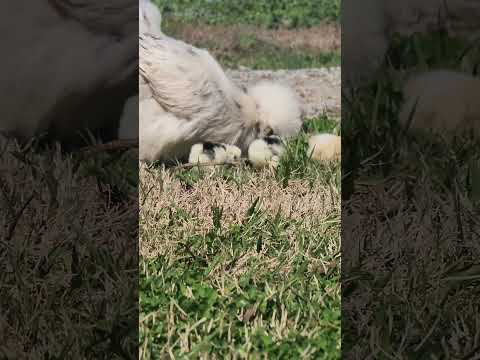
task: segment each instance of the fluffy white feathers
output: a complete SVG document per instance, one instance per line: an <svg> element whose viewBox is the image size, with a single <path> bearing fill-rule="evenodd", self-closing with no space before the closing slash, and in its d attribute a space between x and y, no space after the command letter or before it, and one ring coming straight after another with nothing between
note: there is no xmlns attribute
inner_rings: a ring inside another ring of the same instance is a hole
<svg viewBox="0 0 480 360"><path fill-rule="evenodd" d="M140 0L139 5L139 33L149 33L153 35L157 35L162 34L161 27L161 14L157 6L156 6L149 0Z"/></svg>
<svg viewBox="0 0 480 360"><path fill-rule="evenodd" d="M336 135L325 133L317 134L310 137L308 142L309 146L308 154L312 156L310 157L315 160L324 162L333 161L340 159L341 155L341 137Z"/></svg>
<svg viewBox="0 0 480 360"><path fill-rule="evenodd" d="M188 121L177 118L176 116L163 110L153 98L140 100L139 113L139 160L150 162L157 160L168 160L181 159L188 156L191 146L197 142L188 137L192 132L191 125Z"/></svg>
<svg viewBox="0 0 480 360"><path fill-rule="evenodd" d="M240 160L241 156L241 150L237 147L232 145L224 144L216 144L208 142L193 145L190 152L189 159L189 163L193 164L220 163L231 163Z"/></svg>
<svg viewBox="0 0 480 360"><path fill-rule="evenodd" d="M180 159L187 156L192 145L203 142L224 143L236 145L246 152L251 142L257 138L268 135L271 129L286 136L293 136L300 130L301 114L299 102L292 91L280 85L263 83L245 93L229 79L214 58L206 51L168 37L163 34L155 38L146 34L140 34L140 74L149 90L152 102L148 103L148 110L143 112L144 101L140 101L140 143L147 141L149 146L140 146L140 159L167 160L173 157ZM148 130L141 127L147 126Z"/></svg>
<svg viewBox="0 0 480 360"><path fill-rule="evenodd" d="M123 27L134 23L137 28L136 6L118 7L112 2L96 7L97 2L89 1L78 2L52 1L33 2L25 0L19 0L9 4L1 2L0 12L7 15L0 25L3 34L16 34L5 38L5 51L2 56L2 72L0 76L0 90L2 94L0 130L25 139L49 131L53 139L70 139L86 128L92 131L103 129L118 129L119 113L128 95L117 89L124 89L137 75L138 61L135 57L138 47L138 40L136 32L129 34ZM66 13L60 13L55 3L65 9ZM111 37L110 32L119 33L119 38ZM123 1L119 3L131 5L133 1Z"/></svg>
<svg viewBox="0 0 480 360"><path fill-rule="evenodd" d="M302 126L301 116L302 112L299 100L296 93L289 87L284 85L266 82L261 82L256 85L248 89L248 93L254 100L257 106L259 122L265 126L270 127L275 134L283 138L288 138L297 135Z"/></svg>
<svg viewBox="0 0 480 360"><path fill-rule="evenodd" d="M232 145L225 144L226 148L227 156L227 160L228 162L232 162L237 161L241 159L242 152L241 149L236 146Z"/></svg>
<svg viewBox="0 0 480 360"><path fill-rule="evenodd" d="M118 134L118 139L138 139L139 117L139 96L135 96L128 99L125 103L122 116L120 120Z"/></svg>
<svg viewBox="0 0 480 360"><path fill-rule="evenodd" d="M460 132L473 130L476 135L480 135L480 79L464 73L445 70L435 70L412 76L406 83L404 87L404 97L405 101L399 115L400 123L414 133L423 132L431 132L449 137Z"/></svg>
<svg viewBox="0 0 480 360"><path fill-rule="evenodd" d="M257 139L250 144L248 151L248 158L253 167L258 169L265 167L274 167L278 166L281 157L284 151L283 141L277 136L268 136L268 137Z"/></svg>

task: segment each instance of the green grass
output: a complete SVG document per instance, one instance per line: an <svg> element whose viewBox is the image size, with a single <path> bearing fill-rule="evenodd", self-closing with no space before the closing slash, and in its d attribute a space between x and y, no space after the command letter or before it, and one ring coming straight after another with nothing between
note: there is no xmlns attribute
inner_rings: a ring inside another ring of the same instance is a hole
<svg viewBox="0 0 480 360"><path fill-rule="evenodd" d="M206 236L188 236L180 242L177 251L169 256L162 256L154 260L142 261L140 283L141 329L140 342L146 358L154 358L170 351L174 357L186 356L193 358L201 354L209 354L217 358L229 358L236 353L242 358L268 355L273 358L288 356L299 357L303 354L312 358L339 359L340 313L340 304L338 284L339 274L338 267L324 274L320 264L318 268L312 267L312 259L320 259L328 264L337 260L328 251L337 236L338 219L326 223L314 232L299 231L295 234L299 251L294 254L287 253L282 233L288 228L294 228L299 225L280 216L273 218L266 216L252 208L253 215L245 214L244 225L222 229L220 211L217 207L212 211L218 223ZM239 261L246 261L243 275L230 274L229 270ZM287 262L292 264L288 276L281 275ZM266 259L276 259L279 265L266 267ZM265 251L265 256L254 256ZM249 259L245 259L245 254L250 254Z"/></svg>
<svg viewBox="0 0 480 360"><path fill-rule="evenodd" d="M306 27L316 25L326 21L340 22L340 0L334 0L254 0L238 1L226 0L222 1L192 0L177 0L173 1L155 0L164 13L172 13L176 16L182 18L187 21L200 21L211 24L226 24L239 23L259 25L271 27L275 27L280 25L292 27Z"/></svg>
<svg viewBox="0 0 480 360"><path fill-rule="evenodd" d="M169 358L198 358L221 359L279 358L340 359L340 306L339 213L336 205L320 217L307 214L301 217L286 213L280 209L267 212L265 200L249 190L249 184L277 184L288 192L291 187L306 184L306 192L322 190L327 200L338 205L339 195L339 164L319 164L307 158L306 133L302 134L287 145L288 150L279 167L272 174L256 173L247 166L219 169L212 172L195 169L169 170L172 176L180 182L186 191L194 191L206 181L229 187L241 197L252 197L251 203L238 217L238 221L232 221L231 212L237 205L225 203L209 203L207 213L199 217L195 205L188 211L173 199L170 207L155 210L155 198L167 196L161 192L155 195L151 192L142 199L140 234L143 247L152 249L156 256L142 256L140 266L140 346L142 359ZM325 117L308 120L304 129L309 132L320 130L334 132L338 125ZM150 182L167 191L171 183L162 180L162 169L151 168L152 179L139 187L148 189ZM331 207L318 198L319 203L316 211ZM258 188L265 194L269 189ZM153 231L148 224L156 224ZM187 225L190 231L181 230Z"/></svg>
<svg viewBox="0 0 480 360"><path fill-rule="evenodd" d="M479 335L479 329L472 314L478 313L478 235L480 227L478 220L479 143L467 136L462 136L452 143L430 136L413 136L398 125L398 113L403 99L400 90L404 76L420 70L443 68L472 71L478 61L478 47L454 40L441 33L406 37L397 37L390 47L387 60L379 72L378 80L350 94L344 94L342 126L343 143L350 145L342 151L342 195L345 200L342 205L348 217L343 217L342 258L342 318L343 348L351 354L364 358L473 358L479 346L465 339Z"/></svg>
<svg viewBox="0 0 480 360"><path fill-rule="evenodd" d="M307 0L289 2L257 1L253 2L248 1L239 6L239 3L231 1L181 1L167 2L157 1L163 16L162 25L163 31L173 37L186 40L196 46L208 49L225 68L234 68L245 67L257 70L297 69L340 66L340 52L338 44L329 46L328 38L321 46L318 42L313 48L305 47L290 47L295 40L295 33L278 43L274 39L266 40L251 30L255 28L262 30L266 28L290 28L301 29L305 32L309 31L306 27L325 25L325 21L333 21L338 25L339 7L339 0L325 0L320 2ZM323 36L319 31L315 31L309 36L314 37L333 37L331 28ZM216 36L209 36L209 26L220 33ZM232 35L231 25L241 25ZM308 35L304 33L296 36L299 38ZM183 32L186 28L188 36ZM334 28L334 24L329 27ZM333 38L332 43L336 43Z"/></svg>
<svg viewBox="0 0 480 360"><path fill-rule="evenodd" d="M208 33L208 29L204 29L204 24L198 19L188 21L177 17L165 16L162 25L163 31L167 34L175 38L182 38L182 31L193 24L197 28L195 41L194 45L198 47L208 49L220 63L224 68L236 69L240 67L245 67L256 70L300 69L339 66L341 57L340 51L322 51L314 49L304 48L291 49L290 43L285 43L279 44L259 38L255 33L244 29L238 29L238 33L231 40L229 35L224 38L218 36L213 39L208 38L208 34L202 37L197 35L202 33ZM317 32L310 36L318 36ZM231 24L238 24L237 20Z"/></svg>
<svg viewBox="0 0 480 360"><path fill-rule="evenodd" d="M225 67L234 69L241 66L256 70L300 69L339 66L340 62L340 54L332 52L322 53L314 53L305 50L293 51L290 49L282 48L252 37L244 39L244 43L240 44L235 53L225 54L218 57L218 61ZM208 48L208 45L204 47Z"/></svg>
<svg viewBox="0 0 480 360"><path fill-rule="evenodd" d="M328 185L332 180L336 187L340 187L340 178L338 172L334 171L338 164L326 164L312 161L308 152L308 135L314 133L333 133L340 135L339 123L332 120L326 116L322 116L317 118L304 120L304 130L297 138L290 141L286 144L286 149L285 153L282 157L276 172L276 179L284 185L282 186L288 186L289 179L307 179L312 183L320 181L324 182Z"/></svg>

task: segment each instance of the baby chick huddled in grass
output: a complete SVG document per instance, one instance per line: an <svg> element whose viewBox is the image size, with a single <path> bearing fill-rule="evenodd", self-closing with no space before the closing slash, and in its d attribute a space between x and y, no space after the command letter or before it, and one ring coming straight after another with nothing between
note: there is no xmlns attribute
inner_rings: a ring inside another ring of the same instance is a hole
<svg viewBox="0 0 480 360"><path fill-rule="evenodd" d="M403 89L404 102L399 115L400 124L412 134L435 134L442 135L445 139L452 138L465 132L472 132L476 136L480 136L480 78L465 73L448 70L433 70L413 75L407 80Z"/></svg>
<svg viewBox="0 0 480 360"><path fill-rule="evenodd" d="M274 134L269 136L255 140L250 146L248 150L248 159L251 165L256 169L268 167L273 168L277 167L281 158L285 151L285 146L283 140ZM308 155L314 160L324 162L336 161L340 159L341 155L341 137L337 135L325 133L321 133L321 134L311 135L308 141Z"/></svg>
<svg viewBox="0 0 480 360"><path fill-rule="evenodd" d="M248 149L248 162L254 169L275 168L279 165L281 158L285 151L285 144L283 138L272 134L252 141ZM195 144L191 149L189 159L189 164L202 164L206 165L225 164L233 164L241 160L242 156L241 149L233 145L208 142ZM336 161L340 159L341 153L341 137L333 134L324 133L311 136L308 141L308 154L314 160L322 162Z"/></svg>
<svg viewBox="0 0 480 360"><path fill-rule="evenodd" d="M309 147L308 151L308 155L314 160L322 162L327 162L339 160L341 156L341 137L337 135L326 133L322 133L320 134L313 135L309 138L308 143Z"/></svg>
<svg viewBox="0 0 480 360"><path fill-rule="evenodd" d="M241 149L234 145L225 144L208 142L194 144L190 150L189 161L190 164L231 164L241 159Z"/></svg>
<svg viewBox="0 0 480 360"><path fill-rule="evenodd" d="M248 159L250 163L254 168L258 169L267 167L276 168L278 165L285 148L282 139L278 136L274 135L270 135L265 137L254 140L250 145L248 149Z"/></svg>
<svg viewBox="0 0 480 360"><path fill-rule="evenodd" d="M234 145L208 142L194 144L191 148L188 162L191 164L199 164L209 166L211 165L234 164L242 159L242 152L240 148ZM284 147L282 139L278 136L274 135L270 135L265 137L254 140L250 145L248 149L248 162L256 169L267 167L275 168L279 164L281 155L284 151Z"/></svg>

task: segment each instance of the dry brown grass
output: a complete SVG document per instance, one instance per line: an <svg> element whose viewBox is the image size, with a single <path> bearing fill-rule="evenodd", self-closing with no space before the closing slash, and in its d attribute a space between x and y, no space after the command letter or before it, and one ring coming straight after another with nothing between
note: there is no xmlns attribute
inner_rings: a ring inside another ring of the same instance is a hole
<svg viewBox="0 0 480 360"><path fill-rule="evenodd" d="M213 174L202 179L191 189L186 189L182 182L168 170L150 170L144 166L140 167L140 220L141 224L140 245L140 255L149 258L164 254L185 234L204 234L212 228L212 206L223 209L223 226L228 227L242 222L248 210L257 197L261 199L259 208L272 217L278 213L287 218L302 222L301 228L307 230L325 221L328 216L339 211L339 190L330 188L319 182L310 186L309 181L301 179L294 180L284 189L269 170L256 173L246 172L246 178L238 185ZM169 226L171 219L167 210L171 208L186 214L195 214L180 221L175 227Z"/></svg>
<svg viewBox="0 0 480 360"><path fill-rule="evenodd" d="M138 216L135 193L122 204L115 200L114 190L93 173L94 168L75 158L61 153L59 148L40 152L23 149L2 138L0 149L0 229L5 230L0 233L0 332L2 339L0 346L0 357L21 359L62 357L71 358L115 358L115 354L135 353L137 339L135 328L136 322L137 254L135 229ZM112 343L112 333L118 334L117 344Z"/></svg>
<svg viewBox="0 0 480 360"><path fill-rule="evenodd" d="M478 338L478 286L480 247L480 226L478 206L458 188L452 192L439 191L435 179L399 176L372 184L360 184L351 199L342 204L343 209L342 238L343 299L342 310L344 333L348 339L346 359L387 356L391 358L403 358L411 355L460 358L467 359L474 353L478 354L478 341L469 340L470 335Z"/></svg>

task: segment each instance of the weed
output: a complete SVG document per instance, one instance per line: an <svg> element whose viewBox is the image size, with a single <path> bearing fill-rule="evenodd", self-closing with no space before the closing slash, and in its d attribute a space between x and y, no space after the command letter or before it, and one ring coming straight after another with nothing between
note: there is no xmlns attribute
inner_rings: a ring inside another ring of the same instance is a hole
<svg viewBox="0 0 480 360"><path fill-rule="evenodd" d="M239 2L234 1L182 0L170 1L156 0L156 2L165 13L173 13L175 16L180 17L189 22L200 20L203 22L213 24L228 24L240 22L247 24L263 25L270 27L275 27L281 25L293 27L317 25L324 21L339 21L340 17L340 0L297 0L293 1L283 0L279 1L265 0L250 0Z"/></svg>

